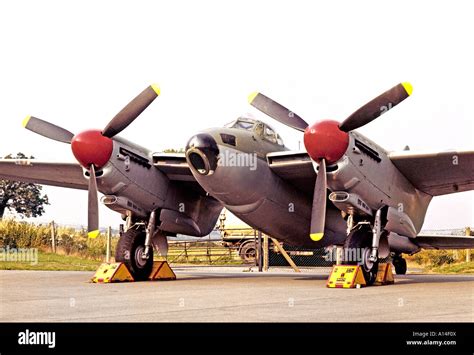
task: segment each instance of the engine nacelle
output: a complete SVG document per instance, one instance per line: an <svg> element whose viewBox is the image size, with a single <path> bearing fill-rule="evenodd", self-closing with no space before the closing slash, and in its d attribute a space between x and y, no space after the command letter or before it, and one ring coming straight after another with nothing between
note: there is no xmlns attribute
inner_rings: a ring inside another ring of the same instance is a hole
<svg viewBox="0 0 474 355"><path fill-rule="evenodd" d="M329 200L339 209L349 214L355 214L365 216L372 216L372 211L370 208L358 195L349 193L344 191L339 191L333 192L329 195Z"/></svg>
<svg viewBox="0 0 474 355"><path fill-rule="evenodd" d="M388 238L388 243L390 247L390 251L397 253L400 253L413 254L419 251L420 247L414 243L408 238L404 236L399 235L395 233L389 233Z"/></svg>
<svg viewBox="0 0 474 355"><path fill-rule="evenodd" d="M105 195L101 198L101 202L110 209L123 215L125 215L131 212L135 215L141 218L146 218L148 213L144 210L135 203L127 198L119 196L111 195Z"/></svg>
<svg viewBox="0 0 474 355"><path fill-rule="evenodd" d="M151 153L145 149L121 138L115 136L112 156L107 164L97 173L99 190L106 195L100 200L109 208L124 215L130 213L135 217L145 221L153 210L159 212L157 223L157 227L163 231L172 234L185 234L195 236L204 236L211 232L222 208L222 204L211 196L206 196L205 192L183 181L171 181L166 174L153 165L153 158Z"/></svg>
<svg viewBox="0 0 474 355"><path fill-rule="evenodd" d="M411 238L416 238L417 233L414 225L409 216L405 213L393 207L389 207L387 213L387 222L384 228L386 231L397 233L397 234Z"/></svg>

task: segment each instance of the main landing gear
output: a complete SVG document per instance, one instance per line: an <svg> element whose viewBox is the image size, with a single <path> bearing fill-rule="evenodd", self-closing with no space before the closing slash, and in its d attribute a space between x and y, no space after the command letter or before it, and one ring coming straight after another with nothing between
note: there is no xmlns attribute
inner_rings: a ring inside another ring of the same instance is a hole
<svg viewBox="0 0 474 355"><path fill-rule="evenodd" d="M134 279L138 281L147 280L152 271L153 263L153 248L149 248L148 253L148 257L145 257L144 250L145 252L145 245L146 233L143 228L138 227L137 229L129 229L124 233L121 236L117 245L115 256L115 260L118 262L123 262L127 267Z"/></svg>
<svg viewBox="0 0 474 355"><path fill-rule="evenodd" d="M373 224L368 221L360 221L354 227L354 215L348 215L347 220L348 234L344 246L345 263L351 265L360 265L367 285L372 285L375 281L377 277L379 262L379 248L381 237L385 238L383 227L386 221L386 208L381 208L376 212Z"/></svg>
<svg viewBox="0 0 474 355"><path fill-rule="evenodd" d="M124 263L136 281L147 280L152 272L153 266L154 249L153 245L157 246L159 254L166 256L168 248L168 244L166 235L156 228L156 211L152 211L150 215L149 219L145 228L145 222L132 224L130 220L131 216L127 216L127 231L122 234L117 245L115 256L115 261Z"/></svg>
<svg viewBox="0 0 474 355"><path fill-rule="evenodd" d="M373 261L370 257L372 253L372 235L370 225L366 224L359 224L353 229L352 229L347 238L344 245L344 256L345 264L354 265L360 265L367 285L371 285L375 282L378 270L378 260Z"/></svg>

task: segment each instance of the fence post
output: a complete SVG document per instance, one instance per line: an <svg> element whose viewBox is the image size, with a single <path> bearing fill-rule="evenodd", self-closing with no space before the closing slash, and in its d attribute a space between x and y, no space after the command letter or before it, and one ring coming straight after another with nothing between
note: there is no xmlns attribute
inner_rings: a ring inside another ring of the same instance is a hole
<svg viewBox="0 0 474 355"><path fill-rule="evenodd" d="M109 263L110 263L111 251L111 239L112 233L110 225L107 229L106 238L106 262Z"/></svg>
<svg viewBox="0 0 474 355"><path fill-rule="evenodd" d="M471 261L470 254L471 250L470 249L466 249L466 262L470 262ZM465 235L470 237L471 231L470 227L466 227L465 231Z"/></svg>
<svg viewBox="0 0 474 355"><path fill-rule="evenodd" d="M264 271L268 271L269 265L269 249L268 236L265 234L264 233L263 240L263 269Z"/></svg>
<svg viewBox="0 0 474 355"><path fill-rule="evenodd" d="M211 244L210 239L207 243L207 247L206 252L209 264L212 264L211 256L210 247L210 242Z"/></svg>
<svg viewBox="0 0 474 355"><path fill-rule="evenodd" d="M259 229L258 234L258 246L257 251L258 267L258 271L261 272L262 272L263 268L263 248L262 237L262 233Z"/></svg>
<svg viewBox="0 0 474 355"><path fill-rule="evenodd" d="M52 253L56 253L56 238L55 223L53 220L51 223L51 237L52 249Z"/></svg>
<svg viewBox="0 0 474 355"><path fill-rule="evenodd" d="M258 267L258 254L257 233L256 229L253 229L254 235L254 243L256 252L255 257L255 266Z"/></svg>

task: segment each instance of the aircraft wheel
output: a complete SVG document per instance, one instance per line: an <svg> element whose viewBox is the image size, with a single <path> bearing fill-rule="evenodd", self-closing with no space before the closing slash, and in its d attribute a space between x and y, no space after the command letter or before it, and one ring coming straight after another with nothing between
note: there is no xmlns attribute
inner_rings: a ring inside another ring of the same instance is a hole
<svg viewBox="0 0 474 355"><path fill-rule="evenodd" d="M351 231L344 244L344 253L345 257L352 256L352 258L346 259L344 263L351 265L360 265L364 275L367 285L371 285L375 282L378 270L379 261L373 262L369 259L371 254L372 234L370 227L366 225L360 225Z"/></svg>
<svg viewBox="0 0 474 355"><path fill-rule="evenodd" d="M242 244L239 249L239 254L242 259L247 263L254 263L256 258L256 252L257 252L255 244L253 241L247 241Z"/></svg>
<svg viewBox="0 0 474 355"><path fill-rule="evenodd" d="M142 230L131 229L121 235L117 246L115 256L115 260L118 262L122 262L125 264L136 281L147 280L152 271L153 263L153 248L150 248L149 252L149 256L146 260L141 256L145 248L144 244L145 244L146 233Z"/></svg>
<svg viewBox="0 0 474 355"><path fill-rule="evenodd" d="M405 259L400 256L397 256L393 258L393 264L397 275L402 275L406 274L407 270L407 264L406 259Z"/></svg>

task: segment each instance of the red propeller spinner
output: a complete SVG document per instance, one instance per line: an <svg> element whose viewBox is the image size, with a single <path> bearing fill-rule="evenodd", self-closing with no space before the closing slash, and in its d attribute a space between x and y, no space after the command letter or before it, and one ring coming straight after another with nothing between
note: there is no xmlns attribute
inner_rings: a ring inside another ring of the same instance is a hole
<svg viewBox="0 0 474 355"><path fill-rule="evenodd" d="M113 140L103 135L102 134L101 130L86 130L74 136L71 141L71 148L74 155L78 162L84 167L88 169L92 164L97 168L103 167L109 160L111 156L113 148Z"/></svg>
<svg viewBox="0 0 474 355"><path fill-rule="evenodd" d="M333 120L324 120L307 127L304 132L304 144L308 153L313 160L319 162L324 159L330 164L331 164L337 161L343 156L347 149L349 142L349 135L339 128L340 123Z"/></svg>

